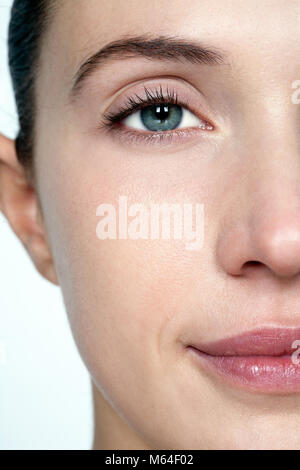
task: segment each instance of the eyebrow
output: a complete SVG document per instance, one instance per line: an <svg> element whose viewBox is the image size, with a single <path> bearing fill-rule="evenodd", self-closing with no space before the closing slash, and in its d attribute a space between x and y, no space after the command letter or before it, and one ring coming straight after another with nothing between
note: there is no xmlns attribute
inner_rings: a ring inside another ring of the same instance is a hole
<svg viewBox="0 0 300 470"><path fill-rule="evenodd" d="M84 82L99 66L112 60L122 60L141 56L148 59L178 62L186 62L194 64L219 65L225 62L225 56L223 52L218 49L206 47L204 44L179 37L161 36L149 38L148 36L137 36L117 40L109 43L82 63L75 75L73 79L73 84L71 90L71 97L76 97Z"/></svg>

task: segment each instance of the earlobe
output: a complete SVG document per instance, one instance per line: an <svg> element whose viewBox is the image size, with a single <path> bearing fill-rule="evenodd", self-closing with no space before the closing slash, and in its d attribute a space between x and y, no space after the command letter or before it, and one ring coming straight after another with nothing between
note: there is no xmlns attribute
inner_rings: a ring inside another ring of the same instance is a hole
<svg viewBox="0 0 300 470"><path fill-rule="evenodd" d="M29 181L25 171L17 158L14 142L0 134L0 209L8 221L11 227L24 246L41 275L54 284L58 284L57 278L49 244L47 238L35 189Z"/></svg>

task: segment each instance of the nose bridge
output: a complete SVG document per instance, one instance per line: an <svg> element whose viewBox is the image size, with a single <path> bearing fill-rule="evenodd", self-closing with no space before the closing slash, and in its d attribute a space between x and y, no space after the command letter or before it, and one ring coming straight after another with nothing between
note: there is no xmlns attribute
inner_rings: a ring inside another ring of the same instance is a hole
<svg viewBox="0 0 300 470"><path fill-rule="evenodd" d="M242 159L246 159L249 169L260 175L259 179L254 180L257 185L266 184L267 179L270 185L273 181L275 186L280 181L281 186L287 184L286 191L290 184L297 187L297 181L300 177L300 105L293 98L294 90L288 81L281 82L275 78L271 82L257 88L243 110L242 138L243 142L243 154Z"/></svg>
<svg viewBox="0 0 300 470"><path fill-rule="evenodd" d="M243 117L245 121L245 126L248 130L252 131L256 139L258 139L257 143L270 140L279 142L286 138L285 143L294 142L299 135L300 123L300 80L298 86L296 80L293 80L293 74L282 77L280 73L276 73L276 69L270 68L269 72L264 72L256 77L248 86L250 88L244 103L243 113Z"/></svg>

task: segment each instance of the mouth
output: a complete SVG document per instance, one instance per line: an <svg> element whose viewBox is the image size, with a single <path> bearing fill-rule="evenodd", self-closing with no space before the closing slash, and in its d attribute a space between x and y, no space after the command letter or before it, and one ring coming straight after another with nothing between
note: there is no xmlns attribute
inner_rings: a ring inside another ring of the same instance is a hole
<svg viewBox="0 0 300 470"><path fill-rule="evenodd" d="M187 348L198 366L211 374L216 375L235 387L244 388L254 392L283 394L300 392L300 328L266 328L252 331L233 337L206 344L196 344L188 345Z"/></svg>

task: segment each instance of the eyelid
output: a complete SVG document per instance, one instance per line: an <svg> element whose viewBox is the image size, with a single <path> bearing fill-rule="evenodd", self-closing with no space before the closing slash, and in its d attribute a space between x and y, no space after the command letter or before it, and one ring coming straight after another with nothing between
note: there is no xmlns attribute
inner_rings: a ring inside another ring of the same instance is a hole
<svg viewBox="0 0 300 470"><path fill-rule="evenodd" d="M169 141L176 135L186 138L192 134L202 132L215 130L215 122L207 108L204 95L187 82L173 78L173 80L165 80L159 79L153 80L149 83L141 83L139 87L126 88L125 96L120 93L108 112L104 112L99 128L109 132L113 131L119 138L128 137L132 143L143 139L150 143L156 142ZM160 131L143 131L128 128L122 125L121 121L135 112L143 108L160 102L163 103L167 102L177 104L183 107L191 112L203 122L206 126L188 127L183 129L179 129ZM155 97L150 104L148 99L151 95Z"/></svg>
<svg viewBox="0 0 300 470"><path fill-rule="evenodd" d="M138 95L146 98L145 87L151 92L161 88L166 96L167 90L171 91L175 90L178 98L182 106L187 105L189 110L200 118L205 118L212 123L216 121L216 118L207 105L205 95L191 83L179 77L171 76L164 76L145 80L139 82L130 87L126 86L124 91L118 89L118 93L115 99L111 101L109 105L102 111L102 115L113 114L117 113L128 100L133 96Z"/></svg>
<svg viewBox="0 0 300 470"><path fill-rule="evenodd" d="M108 123L117 123L123 120L139 111L152 105L165 104L172 104L180 106L190 111L190 106L188 102L180 99L177 94L175 90L170 91L168 88L166 93L164 93L161 86L160 86L160 90L151 91L144 86L145 96L146 97L135 94L134 98L132 96L128 98L124 106L120 107L115 113L111 112L104 115L104 119Z"/></svg>

